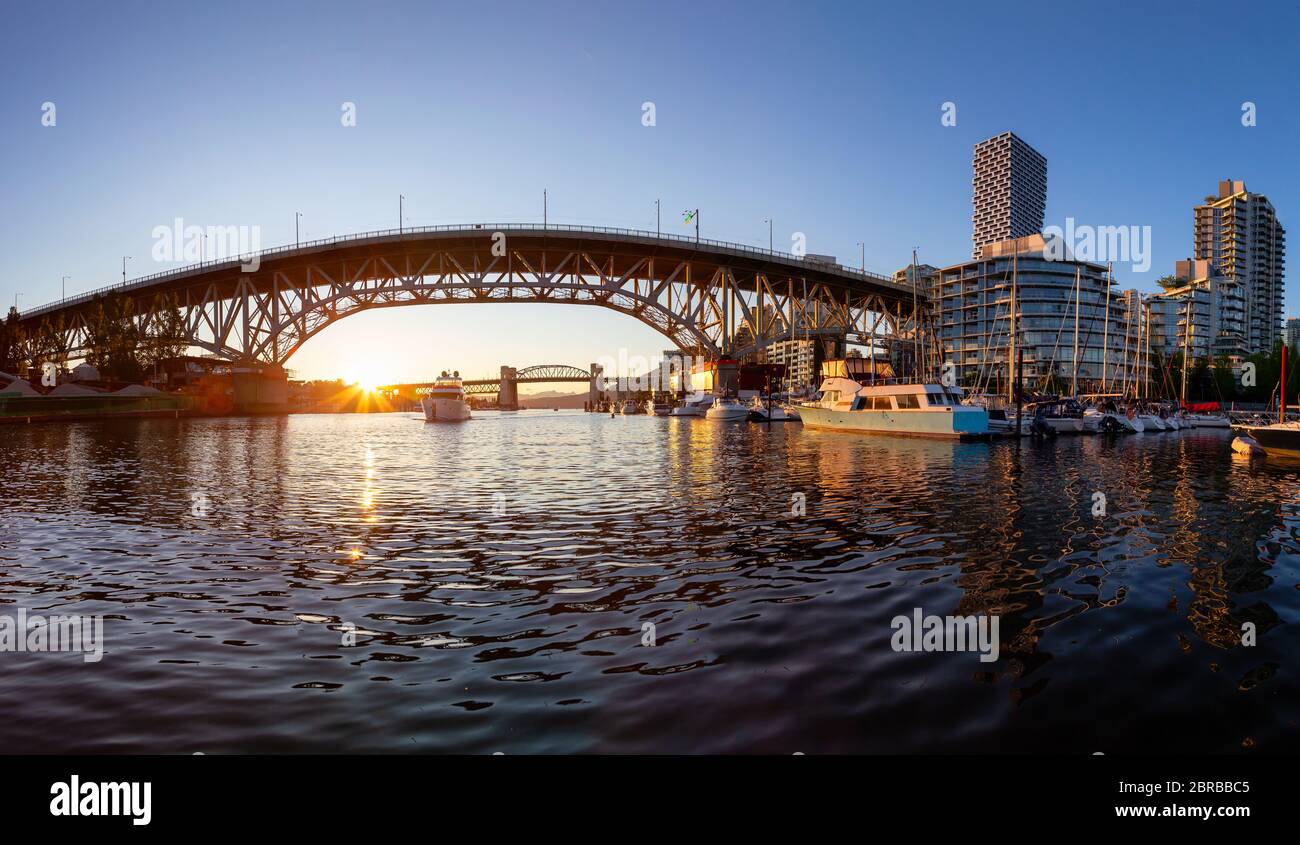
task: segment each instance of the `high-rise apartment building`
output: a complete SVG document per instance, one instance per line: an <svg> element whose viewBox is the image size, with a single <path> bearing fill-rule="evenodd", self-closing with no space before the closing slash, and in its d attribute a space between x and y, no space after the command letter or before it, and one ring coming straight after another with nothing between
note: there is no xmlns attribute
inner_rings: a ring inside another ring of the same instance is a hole
<svg viewBox="0 0 1300 845"><path fill-rule="evenodd" d="M1300 345L1300 318L1292 317L1288 317L1286 321L1285 328L1284 341L1287 346L1294 348Z"/></svg>
<svg viewBox="0 0 1300 845"><path fill-rule="evenodd" d="M766 363L782 364L787 367L786 379L792 384L817 386L818 381L813 369L815 357L814 345L817 341L806 339L790 339L772 342L763 350Z"/></svg>
<svg viewBox="0 0 1300 845"><path fill-rule="evenodd" d="M1037 234L1043 228L1046 204L1047 168L1046 158L1013 133L1008 131L975 145L973 160L973 257L978 260L983 254L983 247L988 244Z"/></svg>
<svg viewBox="0 0 1300 845"><path fill-rule="evenodd" d="M1209 260L1190 259L1176 262L1175 283L1148 299L1150 345L1167 357L1186 350L1189 360L1217 358L1221 356L1237 357L1245 354L1244 327L1245 315L1240 284L1220 275Z"/></svg>
<svg viewBox="0 0 1300 845"><path fill-rule="evenodd" d="M1131 351L1137 345L1137 327L1129 303L1134 298L1114 290L1106 266L1092 262L1052 260L1042 235L986 244L983 257L939 270L930 280L930 300L945 360L953 365L958 383L980 392L1006 391L1017 349L1022 355L1025 388L1044 387L1052 376L1062 387L1077 379L1080 392L1122 392L1136 379ZM1013 319L1012 285L1016 288L1016 305ZM1075 367L1076 336L1079 358Z"/></svg>
<svg viewBox="0 0 1300 845"><path fill-rule="evenodd" d="M1244 337L1246 354L1268 353L1280 336L1284 288L1285 231L1278 221L1274 208L1265 196L1248 192L1243 181L1225 180L1219 182L1218 195L1207 197L1205 203L1195 207L1194 258L1210 261L1222 276L1240 285L1245 310Z"/></svg>

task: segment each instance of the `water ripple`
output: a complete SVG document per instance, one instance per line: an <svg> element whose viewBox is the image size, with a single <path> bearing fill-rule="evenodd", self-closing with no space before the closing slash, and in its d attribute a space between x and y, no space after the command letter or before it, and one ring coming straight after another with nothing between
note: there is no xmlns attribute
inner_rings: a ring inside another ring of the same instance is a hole
<svg viewBox="0 0 1300 845"><path fill-rule="evenodd" d="M434 427L404 415L117 421L9 428L0 450L0 612L104 614L107 647L100 664L73 654L0 653L2 750L184 753L250 751L590 752L1215 751L1296 750L1300 478L1298 467L1233 459L1222 431L997 444L959 444L662 419L529 411ZM999 614L1000 659L982 664L975 655L894 652L890 620L920 607L927 614ZM1240 645L1245 622L1257 626L1258 646ZM1094 516L1094 492L1106 495L1106 516Z"/></svg>

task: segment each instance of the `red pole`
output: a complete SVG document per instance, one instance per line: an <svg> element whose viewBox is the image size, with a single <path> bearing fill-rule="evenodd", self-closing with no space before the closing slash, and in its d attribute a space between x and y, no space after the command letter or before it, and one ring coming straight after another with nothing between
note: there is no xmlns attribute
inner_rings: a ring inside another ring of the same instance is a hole
<svg viewBox="0 0 1300 845"><path fill-rule="evenodd" d="M1285 422L1286 406L1285 386L1286 382L1286 356L1287 348L1284 342L1281 347L1281 368L1279 388L1280 404L1280 415L1279 422Z"/></svg>

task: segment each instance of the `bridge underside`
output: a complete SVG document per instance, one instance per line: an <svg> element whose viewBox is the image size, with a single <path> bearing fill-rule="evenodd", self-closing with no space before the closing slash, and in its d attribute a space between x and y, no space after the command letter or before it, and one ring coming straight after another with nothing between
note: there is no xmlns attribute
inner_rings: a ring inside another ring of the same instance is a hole
<svg viewBox="0 0 1300 845"><path fill-rule="evenodd" d="M702 357L745 356L772 342L809 335L843 337L863 344L876 337L909 335L914 325L912 289L878 276L732 245L703 244L642 234L544 230L536 227L487 227L345 239L262 255L259 267L247 272L235 261L190 268L158 278L129 283L116 291L131 301L135 321L145 332L157 321L164 295L176 297L189 345L230 360L249 358L283 364L309 339L343 317L373 309L428 304L547 303L596 306L624 313L659 331L681 350ZM72 358L86 354L97 302L86 297L24 315L24 323L53 319Z"/></svg>

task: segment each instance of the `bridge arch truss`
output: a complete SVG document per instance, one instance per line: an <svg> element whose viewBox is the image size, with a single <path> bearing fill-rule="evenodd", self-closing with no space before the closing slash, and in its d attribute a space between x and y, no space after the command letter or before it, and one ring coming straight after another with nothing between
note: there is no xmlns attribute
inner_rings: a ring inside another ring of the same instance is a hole
<svg viewBox="0 0 1300 845"><path fill-rule="evenodd" d="M23 313L24 324L53 319L73 358L86 353L96 296L113 293L129 299L136 324L146 332L157 319L164 296L175 297L190 345L229 360L252 358L282 365L308 340L346 316L376 309L428 304L544 303L596 306L624 313L657 330L682 351L707 357L748 355L766 344L789 338L832 335L863 343L869 338L907 336L925 315L926 293L879 275L743 245L616 229L481 224L468 227L436 227L335 238L262 252L255 264L241 265L238 260L212 262L154 275Z"/></svg>

